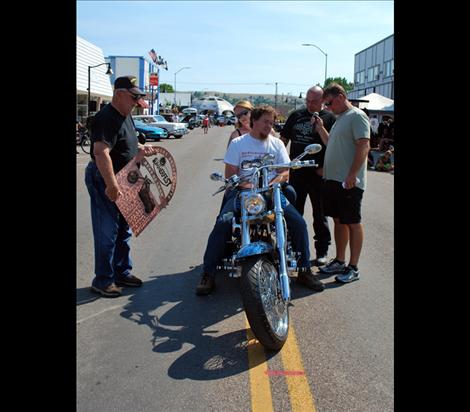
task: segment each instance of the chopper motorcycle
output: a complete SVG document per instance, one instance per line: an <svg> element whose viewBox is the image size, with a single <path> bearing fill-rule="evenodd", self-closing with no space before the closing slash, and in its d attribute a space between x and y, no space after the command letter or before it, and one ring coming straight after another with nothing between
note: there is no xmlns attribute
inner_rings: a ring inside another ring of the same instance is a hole
<svg viewBox="0 0 470 412"><path fill-rule="evenodd" d="M211 173L210 179L225 182L213 195L224 191L228 188L235 189L243 182L251 182L251 188L242 190L238 193L235 213L229 212L221 217L226 221L232 221L232 238L228 245L230 252L218 268L228 270L231 277L239 277L243 304L248 321L255 336L262 345L271 350L280 350L287 339L289 327L289 304L291 297L290 293L289 274L297 269L297 254L293 249L289 237L282 207L286 200L282 194L281 183L268 184L268 171L278 169L309 167L318 167L314 160L301 160L305 155L319 152L322 147L318 144L310 144L303 153L288 163L273 164L274 155L266 154L260 159L244 162L241 169L253 171L249 175L242 177L234 175L226 179L219 173Z"/></svg>

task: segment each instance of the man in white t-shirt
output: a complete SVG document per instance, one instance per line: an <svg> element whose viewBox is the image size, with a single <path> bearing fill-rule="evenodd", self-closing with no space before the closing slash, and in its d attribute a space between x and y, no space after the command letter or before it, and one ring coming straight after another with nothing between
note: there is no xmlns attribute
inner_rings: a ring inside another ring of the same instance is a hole
<svg viewBox="0 0 470 412"><path fill-rule="evenodd" d="M235 174L242 177L251 174L251 170L242 170L242 162L261 158L267 153L275 155L273 163L288 163L290 160L284 144L281 140L270 135L276 115L274 110L271 106L263 105L254 109L251 114L251 132L236 138L231 141L224 158L226 179ZM223 216L235 210L235 201L240 189L249 188L250 182L243 182L237 190L232 190L228 195L224 206L209 237L203 261L203 271L200 281L196 289L196 295L207 295L215 289L215 276L217 263L224 257L226 240L230 240L231 232L231 221L224 221ZM284 215L293 244L294 248L300 255L298 262L298 282L316 291L322 291L325 287L312 273L310 267L310 261L309 242L306 222L296 209L284 198L286 205L284 209ZM287 182L289 175L289 169L279 170L269 171L268 178L270 183Z"/></svg>

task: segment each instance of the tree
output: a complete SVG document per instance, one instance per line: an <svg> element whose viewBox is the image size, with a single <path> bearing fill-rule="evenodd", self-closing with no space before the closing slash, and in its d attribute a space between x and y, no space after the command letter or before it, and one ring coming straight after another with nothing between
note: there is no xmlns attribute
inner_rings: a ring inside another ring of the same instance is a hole
<svg viewBox="0 0 470 412"><path fill-rule="evenodd" d="M345 90L347 92L348 92L354 89L354 84L349 82L348 81L347 79L343 77L344 78L337 77L333 78L329 77L325 81L323 88L325 88L331 83L337 83L342 86Z"/></svg>
<svg viewBox="0 0 470 412"><path fill-rule="evenodd" d="M162 83L160 85L160 92L163 93L173 93L174 91L173 87L170 84Z"/></svg>

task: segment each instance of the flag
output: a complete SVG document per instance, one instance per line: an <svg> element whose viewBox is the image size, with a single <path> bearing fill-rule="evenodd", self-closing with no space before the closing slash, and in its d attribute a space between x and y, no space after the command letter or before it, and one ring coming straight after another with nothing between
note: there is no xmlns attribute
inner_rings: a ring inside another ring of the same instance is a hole
<svg viewBox="0 0 470 412"><path fill-rule="evenodd" d="M149 54L152 60L156 65L157 63L157 55L154 49L151 49L149 52Z"/></svg>

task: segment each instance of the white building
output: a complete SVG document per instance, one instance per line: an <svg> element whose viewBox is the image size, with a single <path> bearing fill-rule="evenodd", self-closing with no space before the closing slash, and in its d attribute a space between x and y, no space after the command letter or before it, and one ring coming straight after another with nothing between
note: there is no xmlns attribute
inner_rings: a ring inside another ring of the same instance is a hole
<svg viewBox="0 0 470 412"><path fill-rule="evenodd" d="M354 99L360 98L371 93L376 93L394 100L394 36L393 34L384 39L355 54L354 71L354 89L348 93L348 97Z"/></svg>
<svg viewBox="0 0 470 412"><path fill-rule="evenodd" d="M97 111L101 105L111 101L113 93L112 84L109 75L106 74L108 67L105 61L103 52L100 48L85 40L77 36L76 60L77 80L76 87L77 91L77 115L82 120L87 114L88 86L88 82L90 82L91 101L96 102ZM91 66L99 66L90 68L90 76L88 76L88 68Z"/></svg>

